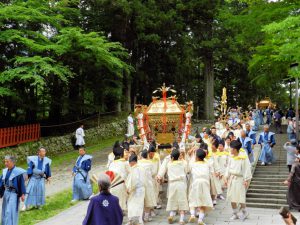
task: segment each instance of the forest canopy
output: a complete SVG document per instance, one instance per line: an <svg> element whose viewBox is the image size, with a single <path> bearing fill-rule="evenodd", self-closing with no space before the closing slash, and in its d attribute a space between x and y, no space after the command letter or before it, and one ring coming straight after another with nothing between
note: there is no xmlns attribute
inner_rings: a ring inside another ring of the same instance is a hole
<svg viewBox="0 0 300 225"><path fill-rule="evenodd" d="M300 1L267 1L259 0L251 1L193 0L154 0L150 1L128 0L4 0L0 5L0 119L2 126L43 121L52 124L74 120L100 112L121 111L131 111L135 103L149 104L153 90L165 83L175 87L180 102L191 100L200 108L200 117L213 118L213 108L220 98L222 87L226 87L228 91L228 106L253 106L257 100L267 96L283 108L288 106L289 95L287 86L298 73L290 73L289 64L299 61Z"/></svg>

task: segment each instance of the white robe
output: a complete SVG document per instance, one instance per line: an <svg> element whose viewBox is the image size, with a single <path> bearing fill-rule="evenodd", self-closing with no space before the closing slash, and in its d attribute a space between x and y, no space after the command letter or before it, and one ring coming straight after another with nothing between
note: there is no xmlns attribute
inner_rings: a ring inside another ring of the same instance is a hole
<svg viewBox="0 0 300 225"><path fill-rule="evenodd" d="M230 153L224 150L223 152L218 152L218 160L220 168L220 173L222 177L223 175L221 182L222 189L224 187L225 187L224 177L225 175L228 164L229 159L230 155Z"/></svg>
<svg viewBox="0 0 300 225"><path fill-rule="evenodd" d="M127 178L126 183L126 187L129 193L128 202L128 218L142 217L143 216L145 197L145 188L146 176L145 171L140 165L136 165L130 168L130 172Z"/></svg>
<svg viewBox="0 0 300 225"><path fill-rule="evenodd" d="M76 141L75 145L77 146L81 146L85 145L84 137L85 137L84 131L83 128L81 128L81 127L77 129L75 133Z"/></svg>
<svg viewBox="0 0 300 225"><path fill-rule="evenodd" d="M154 170L154 182L153 180L154 184L156 197L156 203L158 204L160 203L159 194L162 189L161 184L156 181L156 179L155 179L160 169L161 165L160 155L157 153L156 152L154 156L151 160L153 164Z"/></svg>
<svg viewBox="0 0 300 225"><path fill-rule="evenodd" d="M155 183L156 182L155 177L156 176L155 171L155 164L150 160L144 159L142 159L138 161L138 165L144 169L145 171L146 178L145 181L145 207L150 208L152 208L156 206L157 204L156 190Z"/></svg>
<svg viewBox="0 0 300 225"><path fill-rule="evenodd" d="M129 115L127 119L128 123L128 130L127 135L129 136L133 136L134 134L134 121L132 117L130 116Z"/></svg>
<svg viewBox="0 0 300 225"><path fill-rule="evenodd" d="M216 173L221 173L221 172L218 159L217 152L216 153L210 152L208 156L206 161L207 161L210 167L210 179L211 191L211 195L219 195L223 193L222 188L221 182L220 178L216 176Z"/></svg>
<svg viewBox="0 0 300 225"><path fill-rule="evenodd" d="M171 161L167 162L166 160L166 164L162 166L158 174L159 177L164 177L165 173L169 174L168 175L168 199L167 206L166 210L169 211L184 210L188 210L189 209L188 205L187 192L187 165L185 161Z"/></svg>
<svg viewBox="0 0 300 225"><path fill-rule="evenodd" d="M124 159L117 159L119 160L114 160L109 166L109 170L114 172L121 176L124 181L126 181L129 171L129 166L128 162ZM111 193L119 198L119 203L122 210L126 210L127 208L127 204L126 204L128 196L125 190L126 190L125 184L124 183L110 189Z"/></svg>
<svg viewBox="0 0 300 225"><path fill-rule="evenodd" d="M212 208L214 206L213 205L210 192L210 167L207 162L203 161L198 161L190 164L189 168L191 175L191 181L189 195L189 206L194 208L199 207L206 207L207 210Z"/></svg>
<svg viewBox="0 0 300 225"><path fill-rule="evenodd" d="M249 161L245 155L241 155L234 157L230 157L229 160L228 166L225 175L226 179L227 177L228 182L227 201L232 202L239 204L245 204L246 202L246 192L247 188L243 185L244 181L248 181L249 183L252 178L251 169L251 165Z"/></svg>

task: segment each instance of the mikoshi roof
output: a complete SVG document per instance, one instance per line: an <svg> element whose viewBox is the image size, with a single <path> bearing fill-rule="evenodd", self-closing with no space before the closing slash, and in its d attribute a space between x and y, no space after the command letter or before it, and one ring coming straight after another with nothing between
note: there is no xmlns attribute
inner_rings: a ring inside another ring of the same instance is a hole
<svg viewBox="0 0 300 225"><path fill-rule="evenodd" d="M147 114L149 115L168 114L182 114L184 109L180 106L178 102L171 99L167 99L165 103L164 100L160 99L152 102L147 109Z"/></svg>

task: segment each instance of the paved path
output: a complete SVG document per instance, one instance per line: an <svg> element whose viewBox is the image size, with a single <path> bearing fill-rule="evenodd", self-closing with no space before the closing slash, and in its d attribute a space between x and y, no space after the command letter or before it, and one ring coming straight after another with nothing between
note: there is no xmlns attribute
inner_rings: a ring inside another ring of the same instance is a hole
<svg viewBox="0 0 300 225"><path fill-rule="evenodd" d="M270 224L275 225L279 225L284 224L281 218L278 214L278 209L266 209L252 208L248 208L250 215L248 219L243 222L239 220L233 221L228 220L232 214L230 205L224 201L219 201L214 211L210 212L205 221L207 225L243 224L244 225L266 225ZM38 225L63 225L67 224L74 225L81 225L84 217L86 213L88 202L82 202L68 209L54 217L42 222L38 223ZM163 209L157 211L157 215L152 222L146 223L148 225L164 225L168 224L166 220L167 214L164 206ZM258 146L255 150L255 155L257 159L259 152ZM296 212L292 213L300 220L300 213ZM283 134L280 139L284 140ZM104 161L106 161L106 154L104 158ZM126 223L126 217L123 222ZM282 143L278 143L278 145L282 145ZM166 204L165 200L163 206ZM188 219L188 216L185 218Z"/></svg>
<svg viewBox="0 0 300 225"><path fill-rule="evenodd" d="M248 219L243 222L239 220L233 221L228 220L232 216L232 212L229 205L225 201L219 202L214 211L210 212L204 222L208 225L223 225L232 224L241 225L239 224L248 225L270 225L268 224L276 225L280 225L284 224L282 220L280 215L278 215L278 210L268 209L248 208L250 215ZM87 209L88 202L82 202L63 212L54 217L47 220L43 222L36 224L39 225L76 225L81 225ZM145 224L148 225L167 225L167 214L164 209L160 209L162 210L157 211L159 215L155 217L153 221ZM293 212L294 215L300 220L300 213ZM126 224L126 217L124 222Z"/></svg>

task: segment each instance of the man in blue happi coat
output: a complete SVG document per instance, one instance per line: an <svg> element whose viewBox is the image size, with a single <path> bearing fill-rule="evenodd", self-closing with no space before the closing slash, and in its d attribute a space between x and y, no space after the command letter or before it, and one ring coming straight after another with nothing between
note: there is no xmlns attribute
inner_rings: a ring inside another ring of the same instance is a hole
<svg viewBox="0 0 300 225"><path fill-rule="evenodd" d="M16 159L12 156L5 156L5 164L6 168L4 169L1 177L0 178L0 197L3 198L2 206L2 210L1 225L18 225L19 204L19 200L24 201L25 197L26 190L24 178L26 174L26 170L15 166Z"/></svg>
<svg viewBox="0 0 300 225"><path fill-rule="evenodd" d="M261 165L272 164L275 160L272 149L272 147L276 144L275 139L275 133L269 131L269 127L270 126L266 125L264 127L264 132L260 133L258 144L260 144L262 148L262 150L259 159L261 161Z"/></svg>
<svg viewBox="0 0 300 225"><path fill-rule="evenodd" d="M254 129L254 131L258 131L259 130L260 122L259 114L258 110L254 110L252 114L252 117L254 121L253 131Z"/></svg>
<svg viewBox="0 0 300 225"><path fill-rule="evenodd" d="M75 165L73 168L73 174L74 178L73 183L73 197L72 201L84 200L89 199L89 198L92 194L92 186L90 182L89 174L88 173L91 169L92 160L91 162L92 157L91 155L87 155L84 147L80 147L79 150L79 156L76 161Z"/></svg>
<svg viewBox="0 0 300 225"><path fill-rule="evenodd" d="M267 119L266 124L269 125L272 123L272 118L273 112L270 106L265 110L265 111Z"/></svg>
<svg viewBox="0 0 300 225"><path fill-rule="evenodd" d="M245 126L246 130L245 129L246 133L246 136L252 139L252 150L253 148L256 143L256 132L251 129L251 127L249 123L246 123L246 128Z"/></svg>
<svg viewBox="0 0 300 225"><path fill-rule="evenodd" d="M262 109L259 109L258 111L260 123L260 125L264 125L264 117Z"/></svg>
<svg viewBox="0 0 300 225"><path fill-rule="evenodd" d="M254 161L254 156L252 147L253 143L253 140L250 138L246 136L246 131L242 130L241 133L241 138L240 136L239 140L242 144L242 148L247 152L250 163L253 163Z"/></svg>
<svg viewBox="0 0 300 225"><path fill-rule="evenodd" d="M44 147L40 147L38 151L38 155L34 156L31 156L27 157L28 168L27 171L28 177L30 178L27 187L26 191L27 195L25 202L25 206L24 206L23 210L29 209L30 205L31 206L41 209L42 206L45 205L45 181L50 182L51 174L51 159L49 159L46 155L46 150Z"/></svg>
<svg viewBox="0 0 300 225"><path fill-rule="evenodd" d="M100 174L98 181L98 185L100 194L91 198L90 202L88 207L86 216L83 222L83 225L121 225L123 221L123 215L122 210L119 204L119 199L115 196L110 193L109 189L111 184L110 179L106 174Z"/></svg>

